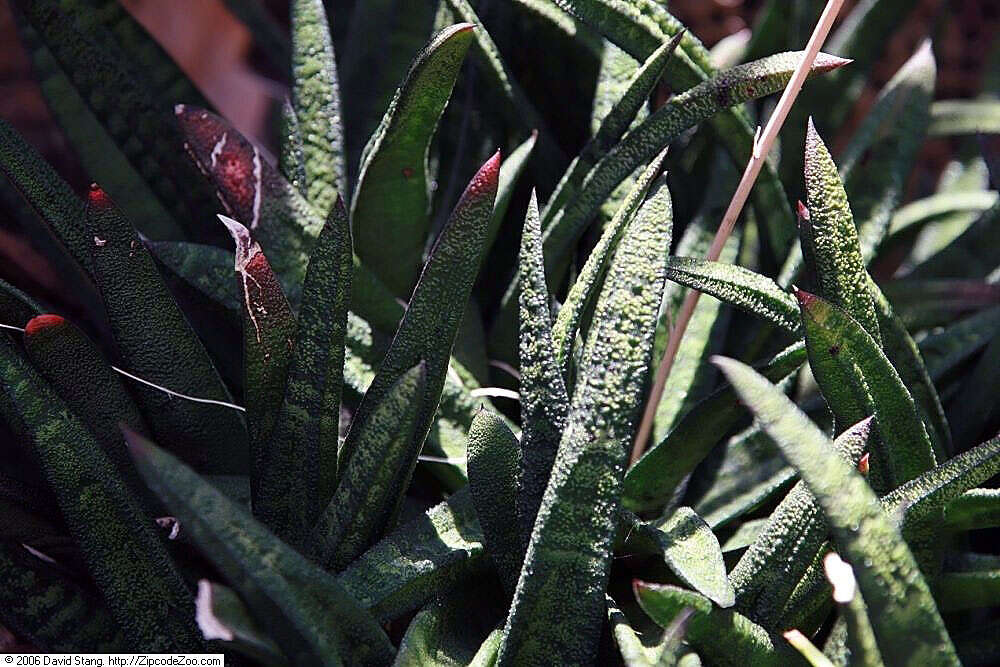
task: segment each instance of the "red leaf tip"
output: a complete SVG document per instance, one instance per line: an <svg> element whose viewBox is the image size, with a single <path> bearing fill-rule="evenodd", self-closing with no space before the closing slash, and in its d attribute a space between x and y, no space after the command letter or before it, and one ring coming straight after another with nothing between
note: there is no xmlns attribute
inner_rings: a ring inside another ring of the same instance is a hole
<svg viewBox="0 0 1000 667"><path fill-rule="evenodd" d="M106 207L112 205L111 199L105 190L96 183L91 183L88 195L88 202L91 206Z"/></svg>
<svg viewBox="0 0 1000 667"><path fill-rule="evenodd" d="M51 314L44 314L33 317L25 326L24 336L33 336L47 329L61 326L65 323L65 319L59 315Z"/></svg>
<svg viewBox="0 0 1000 667"><path fill-rule="evenodd" d="M807 308L818 300L816 296L799 288L795 287L794 289L796 297L801 307Z"/></svg>
<svg viewBox="0 0 1000 667"><path fill-rule="evenodd" d="M801 220L808 221L810 220L810 214L808 209L800 200L797 201L796 210L798 216Z"/></svg>
<svg viewBox="0 0 1000 667"><path fill-rule="evenodd" d="M857 466L858 470L862 475L867 476L869 473L870 467L869 460L870 454L866 452L859 461Z"/></svg>
<svg viewBox="0 0 1000 667"><path fill-rule="evenodd" d="M819 52L813 62L812 69L823 72L827 72L838 69L853 62L853 59L848 59L825 53Z"/></svg>

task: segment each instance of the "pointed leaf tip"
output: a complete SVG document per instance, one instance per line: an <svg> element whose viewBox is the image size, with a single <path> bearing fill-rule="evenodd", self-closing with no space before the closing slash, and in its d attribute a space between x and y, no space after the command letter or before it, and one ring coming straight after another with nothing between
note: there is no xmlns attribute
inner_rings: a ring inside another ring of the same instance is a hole
<svg viewBox="0 0 1000 667"><path fill-rule="evenodd" d="M809 221L810 219L810 214L808 209L802 201L798 200L796 204L796 211L798 216L800 220Z"/></svg>
<svg viewBox="0 0 1000 667"><path fill-rule="evenodd" d="M794 291L795 295L799 303L801 308L810 308L817 300L816 296L795 286Z"/></svg>
<svg viewBox="0 0 1000 667"><path fill-rule="evenodd" d="M104 208L112 205L112 201L106 191L99 185L96 183L91 183L88 194L88 205L99 208Z"/></svg>
<svg viewBox="0 0 1000 667"><path fill-rule="evenodd" d="M838 69L853 62L852 59L843 58L825 53L819 52L814 60L812 69L822 72L827 72Z"/></svg>
<svg viewBox="0 0 1000 667"><path fill-rule="evenodd" d="M248 264L253 257L260 252L259 245L253 240L247 227L238 221L232 218L222 214L217 214L218 219L224 224L235 242L235 270L238 272L245 270Z"/></svg>

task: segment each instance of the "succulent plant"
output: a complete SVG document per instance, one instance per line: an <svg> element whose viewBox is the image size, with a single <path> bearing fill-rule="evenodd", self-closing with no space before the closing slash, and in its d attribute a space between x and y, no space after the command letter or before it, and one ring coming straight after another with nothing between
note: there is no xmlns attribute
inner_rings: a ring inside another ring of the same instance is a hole
<svg viewBox="0 0 1000 667"><path fill-rule="evenodd" d="M290 40L254 2L227 2L291 79L275 156L237 131L116 0L11 0L17 26L55 118L95 183L83 199L8 123L0 119L0 190L6 210L74 287L67 310L0 282L0 422L0 623L38 651L226 653L233 664L371 665L986 664L996 659L1000 569L995 541L1000 493L986 485L1000 470L999 413L992 388L1000 377L1000 219L995 152L966 135L999 131L996 99L934 101L935 61L930 40L917 49L834 153L827 147L879 53L885 27L909 12L911 2L876 0L856 6L815 61L780 148L761 172L742 222L714 262L702 258L743 166L756 150L753 128L765 97L784 89L803 56L785 51L810 3L769 1L751 40L711 51L654 0L523 0L476 8L467 0L415 3L354 2L329 17L322 0L292 0ZM505 55L519 28L566 48L524 45L544 66L559 61L596 85L590 114L583 100L539 99L549 75L538 63L523 88ZM628 461L652 377L688 289L708 295L695 310L639 458ZM936 185L907 186L926 136L952 136L962 155ZM403 77L392 96L379 83L390 73ZM585 129L587 138L573 143L563 122ZM405 14L385 27L390 5Z"/></svg>

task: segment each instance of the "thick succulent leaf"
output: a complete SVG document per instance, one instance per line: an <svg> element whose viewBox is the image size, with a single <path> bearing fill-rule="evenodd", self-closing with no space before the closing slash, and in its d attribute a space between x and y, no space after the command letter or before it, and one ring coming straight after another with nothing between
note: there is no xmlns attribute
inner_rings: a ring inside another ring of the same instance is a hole
<svg viewBox="0 0 1000 667"><path fill-rule="evenodd" d="M190 618L179 617L172 610L191 606L190 594L154 530L151 518L146 516L96 439L10 343L3 341L0 345L0 363L2 367L4 412L16 415L73 536L80 546L89 571L130 642L157 651L182 650L199 644L197 633Z"/></svg>
<svg viewBox="0 0 1000 667"><path fill-rule="evenodd" d="M686 641L715 664L737 667L748 664L762 667L795 664L797 655L788 649L780 639L771 635L763 628L736 611L718 608L709 599L691 591L669 585L662 585L635 581L633 586L637 600L644 611L659 625L667 628L686 609L692 610L684 637Z"/></svg>
<svg viewBox="0 0 1000 667"><path fill-rule="evenodd" d="M370 415L400 377L420 362L426 362L426 383L424 391L419 395L412 435L405 452L401 452L396 462L400 473L396 492L402 496L439 404L463 398L442 393L449 367L449 356L473 284L481 263L486 233L495 198L500 161L499 151L481 167L466 189L434 245L406 311L378 372L354 416L351 427L338 456L338 469L345 470L352 456L359 450L360 436ZM369 443L374 449L363 454L366 458L379 459L377 443Z"/></svg>
<svg viewBox="0 0 1000 667"><path fill-rule="evenodd" d="M258 147L250 142L224 119L204 109L179 104L174 110L189 156L211 182L227 214L246 225L265 251L292 303L297 303L310 252L323 224L323 218L291 184L266 160Z"/></svg>
<svg viewBox="0 0 1000 667"><path fill-rule="evenodd" d="M641 215L632 224L616 251L595 310L594 323L584 348L577 385L551 475L537 517L506 626L497 665L527 661L589 663L596 654L599 631L605 612L604 596L611 563L611 550L626 449L631 440L652 351L653 335L665 277L665 260L670 242L670 225Z"/></svg>
<svg viewBox="0 0 1000 667"><path fill-rule="evenodd" d="M550 313L550 299L544 274L540 220L536 193L532 191L523 228L519 262L520 358L520 385L522 434L521 439L521 469L518 481L517 513L522 554L527 547L566 421L569 400L553 340Z"/></svg>
<svg viewBox="0 0 1000 667"><path fill-rule="evenodd" d="M829 302L800 290L797 294L802 314L811 368L831 409L842 424L853 423L869 415L874 415L879 435L872 448L872 484L876 489L884 492L920 475L936 465L933 448L910 393L876 341L870 336L845 312Z"/></svg>
<svg viewBox="0 0 1000 667"><path fill-rule="evenodd" d="M785 291L772 279L738 265L707 261L699 258L670 256L667 276L669 280L702 292L759 317L794 334L801 333L801 323L797 305L793 295Z"/></svg>
<svg viewBox="0 0 1000 667"><path fill-rule="evenodd" d="M134 493L144 490L144 486L139 482L121 436L118 424L123 423L140 432L146 431L146 425L137 407L116 374L96 346L81 329L58 315L40 315L30 320L25 326L23 341L28 360L91 432L123 478L130 482L130 490Z"/></svg>
<svg viewBox="0 0 1000 667"><path fill-rule="evenodd" d="M807 131L805 154L805 178L808 210L800 215L800 237L807 268L817 282L817 294L845 310L880 345L881 339L857 231L844 187L830 153L810 119Z"/></svg>
<svg viewBox="0 0 1000 667"><path fill-rule="evenodd" d="M473 579L487 570L487 557L483 549L483 537L469 491L466 487L420 516L401 526L362 555L338 576L339 583L381 623L386 623L416 609L460 582Z"/></svg>
<svg viewBox="0 0 1000 667"><path fill-rule="evenodd" d="M612 259L625 232L637 216L658 217L670 228L673 224L669 192L664 178L659 182L648 201L644 201L661 169L666 153L665 149L647 166L610 222L605 228L600 239L588 258L560 309L552 330L552 338L564 377L569 377L569 370L572 357L572 347L577 335L585 335L580 329L585 316L591 311L601 290Z"/></svg>
<svg viewBox="0 0 1000 667"><path fill-rule="evenodd" d="M885 353L899 374L902 382L909 390L914 400L921 419L933 444L935 456L942 460L951 449L952 442L951 431L935 387L929 375L918 347L904 324L893 310L891 304L875 283L870 280L869 286L873 299Z"/></svg>
<svg viewBox="0 0 1000 667"><path fill-rule="evenodd" d="M178 460L135 433L125 429L130 451L142 476L178 519L187 535L246 603L255 620L266 627L293 664L337 665L345 655L357 664L385 665L392 658L393 648L385 634L375 621L332 576L324 572L277 538L240 507Z"/></svg>
<svg viewBox="0 0 1000 667"><path fill-rule="evenodd" d="M675 355L675 359L655 411L651 441L660 442L676 423L678 418L713 392L717 381L717 371L707 360L723 344L731 313L716 299L704 299L697 303ZM676 254L699 255L709 252L715 233L717 199L708 193L706 205L688 225L676 248ZM672 282L668 282L658 318L653 358L650 373L655 373L669 343L670 331L689 291ZM728 264L737 262L743 229L734 229L722 248L718 261ZM728 202L728 191L724 196Z"/></svg>
<svg viewBox="0 0 1000 667"><path fill-rule="evenodd" d="M204 223L212 205L209 190L195 168L186 162L182 154L183 141L169 115L169 107L156 97L147 77L148 73L119 46L107 28L85 18L91 10L81 5L71 6L51 0L18 2L18 8L63 70L87 108L114 142L115 152L123 155L142 181L152 190L159 205L169 211L169 216L154 223L159 231L175 228L172 218L194 230L199 222ZM132 203L131 193L117 189L131 184L117 174L108 173L108 183L116 187L114 194ZM142 201L140 206L128 211L145 223L148 215L157 213ZM66 127L75 143L85 146L93 137ZM91 176L104 180L102 161L93 160Z"/></svg>
<svg viewBox="0 0 1000 667"><path fill-rule="evenodd" d="M241 653L268 666L283 666L288 664L287 659L281 650L253 619L243 602L233 590L225 586L203 579L198 582L198 593L196 601L196 620L205 638L219 642L222 647Z"/></svg>
<svg viewBox="0 0 1000 667"><path fill-rule="evenodd" d="M557 0L558 5L597 30L635 58L641 61L645 59L670 36L681 35L680 48L667 69L664 79L675 91L685 91L715 74L709 53L697 38L669 13L663 4L655 0L638 0L631 2L616 0ZM768 243L779 257L785 253L793 238L792 227L793 216L780 181L770 165L765 165L752 194L754 205L766 225ZM725 110L710 121L736 165L740 168L750 160L754 144L754 130L746 113L741 109Z"/></svg>
<svg viewBox="0 0 1000 667"><path fill-rule="evenodd" d="M387 532L396 516L415 462L412 444L413 432L426 388L426 365L422 362L402 375L396 382L375 404L363 423L351 426L356 449L345 465L334 495L317 522L310 541L314 559L336 572L342 570Z"/></svg>
<svg viewBox="0 0 1000 667"><path fill-rule="evenodd" d="M103 297L107 315L120 357L129 372L176 392L221 401L231 400L208 355L169 293L151 257L128 222L103 190L95 186L90 190L87 217L95 279ZM238 412L218 406L176 399L158 390L142 385L134 388L133 394L153 430L154 435L168 442L184 458L206 472L241 473L249 469L245 426Z"/></svg>
<svg viewBox="0 0 1000 667"><path fill-rule="evenodd" d="M927 132L931 136L939 136L973 134L1000 134L1000 101L985 100L942 100L934 102L931 108L931 122Z"/></svg>
<svg viewBox="0 0 1000 667"><path fill-rule="evenodd" d="M1000 526L1000 489L972 489L957 497L947 504L943 517L947 528L954 531L975 530Z"/></svg>
<svg viewBox="0 0 1000 667"><path fill-rule="evenodd" d="M613 91L619 94L601 119L599 125L593 135L570 164L545 206L542 224L543 230L571 196L575 194L594 165L617 144L636 119L637 115L648 100L658 82L682 35L681 33L655 50L624 84L621 90Z"/></svg>
<svg viewBox="0 0 1000 667"><path fill-rule="evenodd" d="M243 384L249 439L251 492L255 516L278 534L286 535L296 526L285 510L285 481L288 471L278 452L271 445L271 434L281 406L286 384L288 367L295 339L295 318L267 258L246 227L236 220L219 216L233 237L236 247L234 267L242 304L243 336Z"/></svg>
<svg viewBox="0 0 1000 667"><path fill-rule="evenodd" d="M651 510L667 502L685 476L691 472L721 439L739 423L742 412L735 391L725 387L698 404L682 417L664 439L648 450L627 472L624 480L623 505L634 511ZM775 356L762 371L769 379L776 382L793 372L806 361L806 351L800 343Z"/></svg>
<svg viewBox="0 0 1000 667"><path fill-rule="evenodd" d="M0 589L0 622L42 650L61 652L79 651L116 653L129 650L129 644L104 603L94 593L83 588L17 544L0 541L0 571L4 584Z"/></svg>
<svg viewBox="0 0 1000 667"><path fill-rule="evenodd" d="M831 552L824 558L824 567L827 577L833 585L833 598L838 604L841 611L841 617L831 630L826 647L826 655L832 656L836 664L849 664L861 667L884 667L884 665L867 609L862 598L857 592L857 583L851 566L845 563L835 554Z"/></svg>
<svg viewBox="0 0 1000 667"><path fill-rule="evenodd" d="M302 140L303 162L307 199L324 215L333 208L338 194L346 197L346 157L344 151L340 95L335 56L326 13L322 0L295 0L290 7L292 60L292 105Z"/></svg>
<svg viewBox="0 0 1000 667"><path fill-rule="evenodd" d="M85 216L85 206L69 185L62 179L42 156L4 119L0 119L0 170L18 191L80 267L89 274L91 270L90 248L93 242L88 233Z"/></svg>
<svg viewBox="0 0 1000 667"><path fill-rule="evenodd" d="M865 480L855 468L836 454L828 438L780 391L751 369L733 360L718 358L716 362L786 458L797 470L822 509L841 553L854 565L859 587L867 605L881 650L895 659L923 664L958 664L951 641L911 552Z"/></svg>
<svg viewBox="0 0 1000 667"><path fill-rule="evenodd" d="M1000 473L1000 435L951 459L886 495L882 500L887 512L893 515L903 513L904 532L910 535L912 531L936 530L947 505L964 493Z"/></svg>
<svg viewBox="0 0 1000 667"><path fill-rule="evenodd" d="M766 526L757 536L731 572L730 577L737 594L737 608L768 627L772 626L796 584L813 561L818 551L827 538L828 528L819 506L804 482L798 482L771 514ZM833 443L836 453L853 465L857 464L867 444L873 421L868 418L846 430Z"/></svg>
<svg viewBox="0 0 1000 667"><path fill-rule="evenodd" d="M282 103L278 132L279 140L277 165L280 173L304 197L308 197L304 145L298 118L290 100L286 98Z"/></svg>
<svg viewBox="0 0 1000 667"><path fill-rule="evenodd" d="M365 149L351 205L351 213L356 253L396 295L404 297L409 294L420 271L423 251L430 224L427 161L430 143L439 119L450 96L465 55L473 39L474 25L458 24L439 32L416 58L384 117Z"/></svg>
<svg viewBox="0 0 1000 667"><path fill-rule="evenodd" d="M883 88L873 106L841 156L841 170L857 224L862 256L866 262L871 260L887 232L893 212L901 202L907 178L917 160L917 153L922 145L930 117L929 108L933 98L936 68L929 38L918 49Z"/></svg>
<svg viewBox="0 0 1000 667"><path fill-rule="evenodd" d="M600 160L587 176L579 192L570 200L545 233L546 268L550 271L549 281L555 277L551 273L583 231L587 223L618 184L645 161L649 160L682 132L728 107L781 90L791 76L802 54L791 51L730 69L672 98L638 127L633 130ZM843 60L821 53L814 63L810 73L814 75L835 69L843 64Z"/></svg>
<svg viewBox="0 0 1000 667"><path fill-rule="evenodd" d="M510 511L518 505L518 473L521 468L521 454L517 438L499 415L481 409L470 427L468 449L468 470L470 491L484 537L484 543L508 593L513 593L522 564L523 552L517 516Z"/></svg>
<svg viewBox="0 0 1000 667"><path fill-rule="evenodd" d="M304 283L291 358L283 398L268 446L281 463L282 504L287 510L283 515L290 520L294 511L306 513L306 523L299 523L300 530L315 519L332 497L336 486L340 407L344 378L344 368L348 345L348 328L353 258L348 217L343 201L337 197L311 255Z"/></svg>
<svg viewBox="0 0 1000 667"><path fill-rule="evenodd" d="M145 242L146 246L160 265L185 284L219 306L234 313L239 313L242 306L239 294L239 282L233 279L234 253L216 246L178 241L164 241L162 242Z"/></svg>
<svg viewBox="0 0 1000 667"><path fill-rule="evenodd" d="M498 632L495 628L491 605L484 603L493 591L485 586L470 585L456 589L429 604L414 617L401 641L393 667L468 667L474 664L485 640L492 636L495 644ZM486 646L486 652L495 654L497 648Z"/></svg>
<svg viewBox="0 0 1000 667"><path fill-rule="evenodd" d="M686 629L687 615L681 614L665 631L661 640L651 647L644 644L640 635L631 625L625 614L617 608L615 601L609 596L607 600L608 622L614 639L626 667L673 667L682 648L681 640Z"/></svg>
<svg viewBox="0 0 1000 667"><path fill-rule="evenodd" d="M732 607L735 601L734 590L728 579L721 549L717 538L710 528L691 508L681 506L654 522L646 523L628 513L629 533L625 543L628 549L629 542L646 543L640 547L649 552L651 547L662 555L667 565L684 583L711 600L721 608Z"/></svg>

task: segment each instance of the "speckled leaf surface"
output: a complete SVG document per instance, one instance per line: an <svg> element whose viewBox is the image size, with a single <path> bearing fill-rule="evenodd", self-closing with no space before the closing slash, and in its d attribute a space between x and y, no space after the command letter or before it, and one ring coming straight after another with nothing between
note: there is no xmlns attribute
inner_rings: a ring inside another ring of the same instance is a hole
<svg viewBox="0 0 1000 667"><path fill-rule="evenodd" d="M426 365L421 363L402 375L371 409L364 422L352 424L351 429L355 442L355 450L345 464L333 497L318 519L310 540L312 553L315 559L329 569L341 571L383 535L391 526L400 504L416 459L412 450L413 433L426 387Z"/></svg>
<svg viewBox="0 0 1000 667"><path fill-rule="evenodd" d="M801 664L794 654L777 638L771 635L763 628L736 611L718 608L709 599L694 592L673 586L634 581L633 587L640 606L659 625L666 628L686 609L693 610L684 639L714 663L734 667L749 665L756 667Z"/></svg>
<svg viewBox="0 0 1000 667"><path fill-rule="evenodd" d="M521 453L518 439L499 415L482 409L473 421L469 431L468 456L468 470L470 491L484 537L484 543L507 591L513 593L521 568L523 553L516 511L518 496L518 473L521 468Z"/></svg>
<svg viewBox="0 0 1000 667"><path fill-rule="evenodd" d="M670 228L659 221L639 215L630 227L613 258L595 309L594 326L585 343L578 381L549 481L539 510L504 633L497 665L558 661L585 663L595 659L597 631L605 616L605 597L626 448L631 441L652 348L655 324L665 278L665 258L670 238Z"/></svg>
<svg viewBox="0 0 1000 667"><path fill-rule="evenodd" d="M600 239L588 258L560 309L552 330L552 338L564 377L568 377L572 354L572 346L578 334L583 334L579 328L585 316L594 306L600 292L611 261L625 232L637 215L656 217L668 225L672 225L671 203L665 179L658 184L648 201L643 203L662 167L667 152L663 151L651 161L638 179L612 220L605 228Z"/></svg>
<svg viewBox="0 0 1000 667"><path fill-rule="evenodd" d="M546 284L543 261L540 220L537 197L533 190L523 227L519 263L519 295L520 329L519 337L521 416L522 425L521 448L521 469L518 481L517 514L520 531L521 551L526 550L565 424L569 401L552 334L549 293Z"/></svg>
<svg viewBox="0 0 1000 667"><path fill-rule="evenodd" d="M9 342L0 342L0 363L2 367L4 412L16 415L31 443L45 479L54 494L72 535L80 546L89 571L130 643L152 651L180 650L200 643L192 619L177 616L172 610L192 605L191 595L155 532L152 519L145 514L94 437Z"/></svg>
<svg viewBox="0 0 1000 667"><path fill-rule="evenodd" d="M958 664L954 648L912 554L866 481L852 465L839 457L826 437L794 404L764 378L739 362L718 358L716 362L789 462L797 469L823 511L842 555L854 566L860 590L865 599L881 650L895 659L923 664Z"/></svg>
<svg viewBox="0 0 1000 667"><path fill-rule="evenodd" d="M117 425L122 422L141 432L148 430L138 408L123 385L120 376L115 373L96 346L79 327L59 316L49 314L36 316L26 324L23 341L26 354L33 366L92 433L124 479L128 480L133 493L145 489L138 480Z"/></svg>
<svg viewBox="0 0 1000 667"><path fill-rule="evenodd" d="M340 409L347 349L356 347L356 336L348 336L348 329L353 257L348 218L343 201L338 196L317 241L309 260L295 332L295 341L283 390L284 394L268 446L275 452L275 458L280 461L283 504L289 511L297 507L299 521L295 529L302 530L319 514L333 495L336 486ZM290 520L292 515L287 512L283 515ZM354 328L364 325L358 320Z"/></svg>
<svg viewBox="0 0 1000 667"><path fill-rule="evenodd" d="M452 26L436 34L414 61L382 120L365 149L351 204L351 217L357 254L393 292L402 297L409 294L419 274L424 244L430 225L427 163L429 146L439 119L449 98L464 57L473 40L474 25L464 23Z"/></svg>
<svg viewBox="0 0 1000 667"><path fill-rule="evenodd" d="M121 361L131 373L184 394L231 402L231 398L203 347L169 293L151 257L128 222L103 190L95 186L90 193L87 216L95 278L103 298L108 318ZM245 472L248 468L246 429L238 413L220 406L178 400L150 387L135 387L134 395L155 436L167 442L183 457L198 464L205 472Z"/></svg>
<svg viewBox="0 0 1000 667"><path fill-rule="evenodd" d="M432 426L434 415L440 402L463 399L459 396L442 395L449 366L449 355L474 281L479 272L487 228L493 208L501 156L497 153L481 167L470 183L432 249L417 286L380 368L360 405L338 456L339 468L344 470L358 449L359 437L370 414L402 375L421 362L426 362L426 386L419 398L411 440L397 462L405 473L399 480L399 494L404 491L423 442ZM364 455L377 458L377 454L367 451Z"/></svg>
<svg viewBox="0 0 1000 667"><path fill-rule="evenodd" d="M336 580L279 540L241 508L182 463L137 434L125 430L131 453L142 476L178 518L188 535L246 602L256 621L266 626L293 664L338 665L345 655L358 665L382 665L390 661L394 652L389 640L375 621Z"/></svg>
<svg viewBox="0 0 1000 667"><path fill-rule="evenodd" d="M868 278L854 221L846 192L829 151L810 120L807 130L805 154L805 178L808 210L799 217L800 238L808 269L817 281L817 294L843 309L862 326L877 343L881 343L872 297L868 288Z"/></svg>
<svg viewBox="0 0 1000 667"><path fill-rule="evenodd" d="M128 643L104 603L91 592L79 586L19 545L5 542L0 545L0 573L5 584L0 589L0 620L13 631L29 639L43 650L65 652L85 650L95 652L119 652L128 650Z"/></svg>
<svg viewBox="0 0 1000 667"><path fill-rule="evenodd" d="M290 7L292 60L292 105L298 124L299 135L302 139L303 163L307 199L324 215L331 210L338 195L346 196L346 158L343 141L343 129L337 68L327 15L322 0L295 0Z"/></svg>
<svg viewBox="0 0 1000 667"><path fill-rule="evenodd" d="M828 403L839 421L846 424L874 414L879 436L872 449L872 484L878 490L884 492L923 473L936 465L933 448L910 393L876 342L845 312L829 302L800 290L797 294L801 309L811 367ZM848 410L843 407L845 401L850 403Z"/></svg>
<svg viewBox="0 0 1000 667"><path fill-rule="evenodd" d="M804 574L827 536L828 528L819 506L804 482L798 482L773 511L764 527L730 573L730 578L737 593L737 609L771 628L795 585ZM869 418L846 430L832 443L836 453L853 465L857 464L867 444L873 421Z"/></svg>
<svg viewBox="0 0 1000 667"><path fill-rule="evenodd" d="M339 583L380 622L385 623L418 608L452 586L482 574L487 567L482 534L468 488L464 488L429 510L425 514L406 523L363 554L338 576Z"/></svg>

